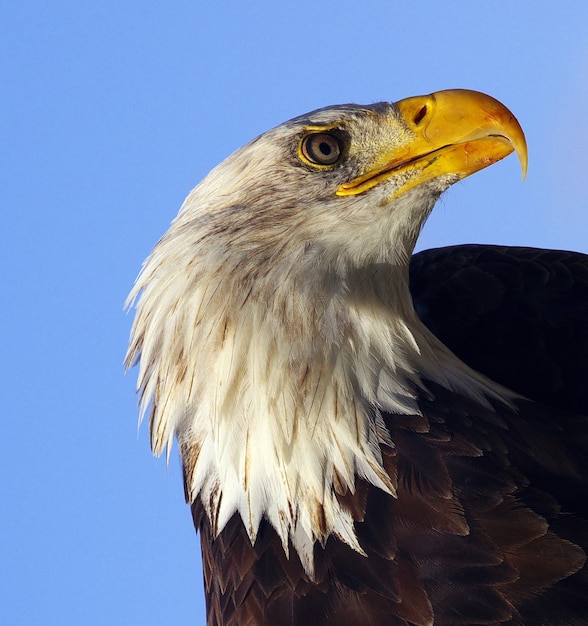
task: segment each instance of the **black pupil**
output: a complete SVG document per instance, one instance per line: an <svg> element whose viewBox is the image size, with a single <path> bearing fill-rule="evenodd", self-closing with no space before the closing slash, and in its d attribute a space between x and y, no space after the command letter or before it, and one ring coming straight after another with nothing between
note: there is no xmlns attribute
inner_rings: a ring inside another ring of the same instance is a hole
<svg viewBox="0 0 588 626"><path fill-rule="evenodd" d="M325 141L322 141L319 146L320 151L323 155L328 156L331 154L332 150L331 146Z"/></svg>

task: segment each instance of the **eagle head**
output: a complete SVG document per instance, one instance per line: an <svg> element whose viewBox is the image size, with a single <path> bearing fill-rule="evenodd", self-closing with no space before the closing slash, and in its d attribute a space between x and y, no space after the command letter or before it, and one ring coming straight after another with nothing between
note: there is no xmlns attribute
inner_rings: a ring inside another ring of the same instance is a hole
<svg viewBox="0 0 588 626"><path fill-rule="evenodd" d="M357 476L394 495L396 486L383 461L381 449L395 446L381 418L382 411L404 415L419 414L415 393L423 387L422 375L475 396L499 392L451 355L416 319L408 289L408 262L422 226L440 194L457 181L516 151L526 172L526 149L523 131L509 110L491 97L472 91L450 90L388 103L331 106L297 117L257 137L218 165L188 196L175 220L145 263L129 299L139 301L126 364L140 363L138 386L141 396L141 414L150 413L152 449L159 455L177 436L184 468L187 500L200 499L216 534L235 513L240 515L253 543L263 517L275 528L287 552L291 543L311 575L313 546L334 534L361 553L352 515L341 507L339 496L354 492Z"/></svg>

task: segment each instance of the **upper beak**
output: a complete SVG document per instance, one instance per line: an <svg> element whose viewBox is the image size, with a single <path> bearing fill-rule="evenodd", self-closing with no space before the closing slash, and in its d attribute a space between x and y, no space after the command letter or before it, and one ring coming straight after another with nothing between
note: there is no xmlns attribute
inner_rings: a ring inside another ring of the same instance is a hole
<svg viewBox="0 0 588 626"><path fill-rule="evenodd" d="M423 183L443 175L452 174L461 179L490 165L516 151L519 158L524 178L527 170L527 147L523 131L513 114L501 103L488 95L468 90L446 90L423 96L412 97L394 103L399 115L408 130L408 139L399 146L385 152L370 171L338 188L337 196L354 195L364 192L390 177L402 174L403 184L394 192L395 197Z"/></svg>

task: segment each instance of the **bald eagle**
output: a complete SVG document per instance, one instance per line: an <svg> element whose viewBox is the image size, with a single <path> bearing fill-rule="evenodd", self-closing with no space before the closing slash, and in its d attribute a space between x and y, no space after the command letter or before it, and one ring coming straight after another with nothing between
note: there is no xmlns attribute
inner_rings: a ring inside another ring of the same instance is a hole
<svg viewBox="0 0 588 626"><path fill-rule="evenodd" d="M389 103L332 106L295 118L259 136L221 163L189 194L179 214L146 261L129 299L138 302L126 364L139 363L140 414L149 413L152 449L157 456L178 440L186 495L201 542L209 626L312 626L588 625L588 297L588 256L565 252L472 245L428 251L411 258L419 232L438 198L450 185L516 151L525 172L527 155L524 133L508 108L489 96L466 90L451 90Z"/></svg>

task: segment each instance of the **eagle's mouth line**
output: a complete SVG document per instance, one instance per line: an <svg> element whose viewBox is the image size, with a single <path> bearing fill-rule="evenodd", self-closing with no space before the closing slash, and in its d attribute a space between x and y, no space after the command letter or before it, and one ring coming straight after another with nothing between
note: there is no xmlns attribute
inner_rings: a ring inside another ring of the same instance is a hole
<svg viewBox="0 0 588 626"><path fill-rule="evenodd" d="M429 152L406 159L392 166L385 168L378 174L376 176L389 174L407 167L414 163L427 160L430 157L434 157L424 165L423 169L428 167L437 160L438 156L435 155L440 152L457 144L448 144Z"/></svg>

